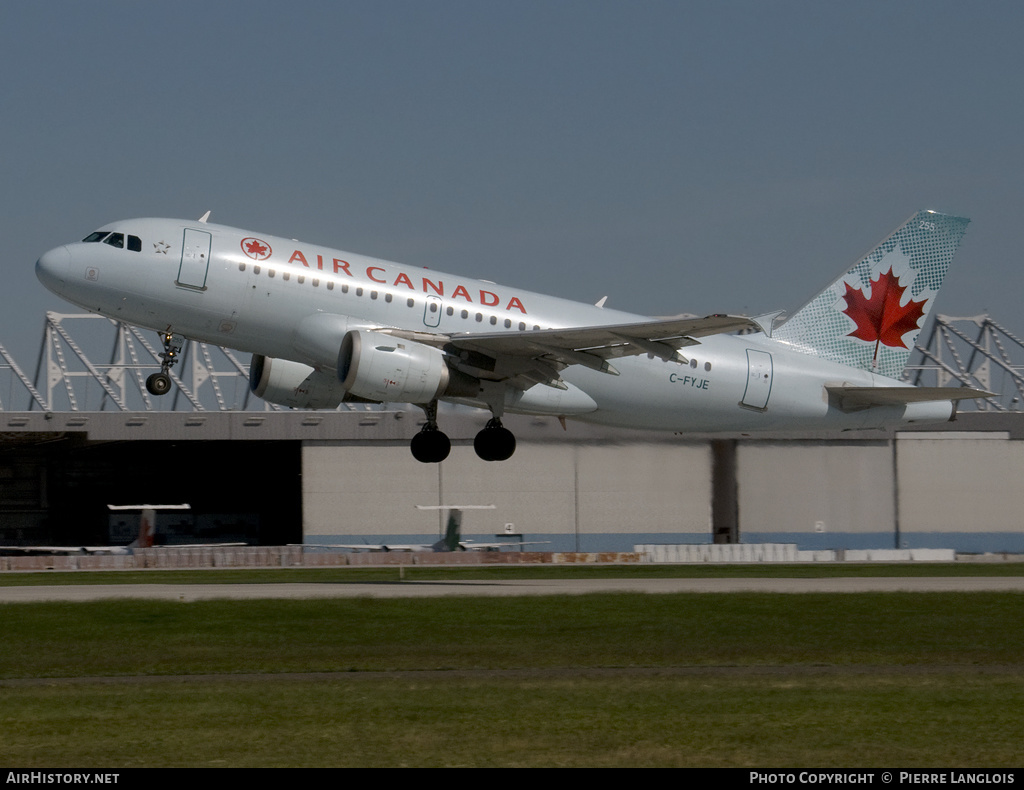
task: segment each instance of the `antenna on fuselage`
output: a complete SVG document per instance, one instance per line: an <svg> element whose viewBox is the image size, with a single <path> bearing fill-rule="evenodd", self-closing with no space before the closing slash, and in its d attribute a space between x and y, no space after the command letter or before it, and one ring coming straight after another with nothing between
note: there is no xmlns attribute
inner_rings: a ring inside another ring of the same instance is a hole
<svg viewBox="0 0 1024 790"><path fill-rule="evenodd" d="M203 216L199 218L198 222L202 223L206 223L210 216L211 212L210 210L206 211Z"/></svg>

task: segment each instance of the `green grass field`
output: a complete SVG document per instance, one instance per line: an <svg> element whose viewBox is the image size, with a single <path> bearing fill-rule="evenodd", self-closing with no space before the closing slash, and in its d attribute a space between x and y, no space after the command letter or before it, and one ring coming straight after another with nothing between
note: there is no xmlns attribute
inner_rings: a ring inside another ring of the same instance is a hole
<svg viewBox="0 0 1024 790"><path fill-rule="evenodd" d="M5 765L34 767L233 766L485 766L1018 767L1024 757L1024 596L1010 593L593 595L489 599L344 599L305 601L114 602L11 604L0 607L4 637L0 649L0 758Z"/></svg>
<svg viewBox="0 0 1024 790"><path fill-rule="evenodd" d="M9 765L45 767L248 766L395 766L614 767L646 766L771 768L861 766L868 767L1019 766L1023 697L1020 678L984 678L969 673L917 676L881 673L870 676L819 677L487 678L346 680L208 681L116 686L94 684L4 690L4 719L19 726L4 728L4 755Z"/></svg>

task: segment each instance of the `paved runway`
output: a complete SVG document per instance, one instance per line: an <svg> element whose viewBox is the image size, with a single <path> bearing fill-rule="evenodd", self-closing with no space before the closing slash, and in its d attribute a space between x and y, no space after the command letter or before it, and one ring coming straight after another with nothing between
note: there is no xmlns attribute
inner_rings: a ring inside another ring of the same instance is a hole
<svg viewBox="0 0 1024 790"><path fill-rule="evenodd" d="M364 597L409 598L451 596L489 596L556 595L619 592L642 593L718 593L741 592L790 593L923 592L974 592L979 591L1024 592L1024 577L872 577L803 579L765 578L737 579L572 579L526 580L406 581L361 583L219 584L109 584L0 587L0 603L39 601L82 601L123 598L192 601L216 599L295 599Z"/></svg>

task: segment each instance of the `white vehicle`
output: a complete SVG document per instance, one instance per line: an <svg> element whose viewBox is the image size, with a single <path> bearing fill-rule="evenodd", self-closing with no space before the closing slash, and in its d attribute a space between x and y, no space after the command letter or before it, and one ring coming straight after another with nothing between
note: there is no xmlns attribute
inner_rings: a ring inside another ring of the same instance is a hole
<svg viewBox="0 0 1024 790"><path fill-rule="evenodd" d="M476 453L486 461L502 461L514 454L515 438L500 422L505 412L547 415L609 425L680 432L753 432L792 429L860 429L951 419L957 400L989 394L966 388L914 388L899 379L969 220L921 210L782 324L774 327L778 312L754 319L738 316L649 318L567 300L207 222L209 213L199 220L137 219L110 223L82 240L46 252L36 263L37 276L51 291L87 310L161 333L163 368L146 383L152 394L167 393L172 383L168 374L186 338L252 352L250 386L260 398L289 407L333 409L344 401L405 402L423 407L427 420L410 447L419 462L440 462L449 455L450 441L437 424L437 403L444 400L488 409L493 417L475 438Z"/></svg>

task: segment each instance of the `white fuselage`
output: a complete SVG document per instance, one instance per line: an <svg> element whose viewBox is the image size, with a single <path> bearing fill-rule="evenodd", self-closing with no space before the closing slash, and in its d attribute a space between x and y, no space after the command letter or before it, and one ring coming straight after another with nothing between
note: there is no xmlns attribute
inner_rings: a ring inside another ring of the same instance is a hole
<svg viewBox="0 0 1024 790"><path fill-rule="evenodd" d="M270 357L296 361L327 372L336 369L341 338L352 329L391 328L457 337L466 333L529 332L538 329L596 326L645 321L643 317L472 279L213 224L163 219L138 219L114 223L102 229L137 239L119 248L104 242L78 242L47 252L37 263L38 278L51 290L76 305L123 322ZM881 427L906 421L949 419L953 407L949 401L886 406L843 411L830 402L825 386L900 386L900 382L818 358L760 334L708 336L683 350L688 363L636 356L613 360L619 376L577 365L560 372L569 394L540 383L524 393L508 392L506 410L563 415L607 425L694 432Z"/></svg>

